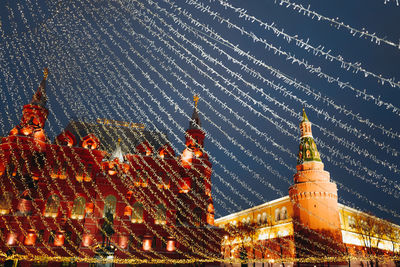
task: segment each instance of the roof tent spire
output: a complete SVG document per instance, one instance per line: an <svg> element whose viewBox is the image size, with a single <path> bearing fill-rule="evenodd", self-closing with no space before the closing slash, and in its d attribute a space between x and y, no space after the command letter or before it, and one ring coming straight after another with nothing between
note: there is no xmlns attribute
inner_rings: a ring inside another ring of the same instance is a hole
<svg viewBox="0 0 400 267"><path fill-rule="evenodd" d="M46 88L46 81L49 73L48 68L44 68L43 77L43 78L36 92L33 96L30 104L35 105L42 107L45 107L47 101Z"/></svg>

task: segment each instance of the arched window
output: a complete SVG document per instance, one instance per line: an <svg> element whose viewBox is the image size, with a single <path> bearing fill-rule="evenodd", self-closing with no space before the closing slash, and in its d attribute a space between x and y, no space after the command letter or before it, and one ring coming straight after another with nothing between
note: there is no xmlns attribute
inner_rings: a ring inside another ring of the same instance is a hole
<svg viewBox="0 0 400 267"><path fill-rule="evenodd" d="M71 218L74 219L83 219L85 214L85 209L86 201L84 197L80 196L74 200L74 202L71 214Z"/></svg>
<svg viewBox="0 0 400 267"><path fill-rule="evenodd" d="M143 221L143 204L139 202L137 202L133 205L132 210L132 222L135 223L142 223Z"/></svg>
<svg viewBox="0 0 400 267"><path fill-rule="evenodd" d="M262 217L262 224L267 224L268 220L268 217L266 212L263 212Z"/></svg>
<svg viewBox="0 0 400 267"><path fill-rule="evenodd" d="M46 204L44 217L45 216L48 217L55 217L57 216L60 203L60 200L58 195L51 195L48 199Z"/></svg>
<svg viewBox="0 0 400 267"><path fill-rule="evenodd" d="M287 209L286 207L282 207L280 213L280 218L281 220L285 220L288 219Z"/></svg>
<svg viewBox="0 0 400 267"><path fill-rule="evenodd" d="M111 213L115 218L116 204L116 197L112 195L108 195L105 200L104 204L103 217L105 217L107 213Z"/></svg>
<svg viewBox="0 0 400 267"><path fill-rule="evenodd" d="M0 214L8 214L11 208L12 200L12 193L10 192L4 192L0 194Z"/></svg>
<svg viewBox="0 0 400 267"><path fill-rule="evenodd" d="M280 209L278 208L276 209L275 210L275 220L276 222L280 220Z"/></svg>
<svg viewBox="0 0 400 267"><path fill-rule="evenodd" d="M158 206L157 204L157 208L155 222L157 224L165 224L166 222L166 209L164 205L163 204L159 204Z"/></svg>
<svg viewBox="0 0 400 267"><path fill-rule="evenodd" d="M258 214L257 217L257 224L260 225L262 224L261 218L261 214Z"/></svg>

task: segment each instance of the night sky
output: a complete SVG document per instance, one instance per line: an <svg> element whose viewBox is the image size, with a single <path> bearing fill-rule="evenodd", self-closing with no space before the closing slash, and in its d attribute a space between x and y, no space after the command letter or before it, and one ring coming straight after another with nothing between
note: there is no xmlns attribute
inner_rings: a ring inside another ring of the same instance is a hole
<svg viewBox="0 0 400 267"><path fill-rule="evenodd" d="M193 94L200 95L199 108L203 128L207 133L205 147L213 164L213 195L218 217L287 195L289 186L293 183L300 134L298 127L303 106L313 126L313 133L325 167L338 186L339 202L400 223L400 165L400 72L400 8L395 1L373 0L293 2L327 18L347 24L358 32L335 23L273 0L231 1L236 10L222 7L219 1L197 1L204 6L195 5L195 1L107 1L30 1L0 1L0 74L1 98L0 135L5 135L19 122L23 105L29 102L40 81L45 65L50 71L47 90L50 115L45 129L51 141L73 118L94 121L98 118L144 123L149 130L165 132L177 154L184 149L184 132L188 127L193 108ZM305 42L314 48L305 49Z"/></svg>

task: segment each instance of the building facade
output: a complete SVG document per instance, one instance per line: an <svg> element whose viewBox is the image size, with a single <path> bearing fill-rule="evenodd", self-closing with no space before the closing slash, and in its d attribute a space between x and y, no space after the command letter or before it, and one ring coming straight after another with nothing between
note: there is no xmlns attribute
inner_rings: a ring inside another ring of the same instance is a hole
<svg viewBox="0 0 400 267"><path fill-rule="evenodd" d="M20 266L43 265L64 266L73 265L86 266L96 264L100 266L120 264L154 263L174 263L211 262L220 255L222 230L214 226L214 210L211 192L211 180L212 166L204 149L205 134L201 127L196 100L192 118L185 135L186 148L180 155L176 155L164 134L148 130L141 124L102 119L95 122L73 121L52 142L48 140L44 127L49 112L46 107L46 91L47 69L45 75L30 103L23 107L21 122L10 131L9 135L1 139L0 150L0 248L2 253L9 256L7 264L19 262Z"/></svg>
<svg viewBox="0 0 400 267"><path fill-rule="evenodd" d="M329 172L325 171L312 135L311 123L303 109L303 119L300 124L300 142L294 183L289 189L289 196L278 199L217 219L214 223L228 232L222 243L222 254L225 259L238 259L264 263L285 262L287 266L291 266L296 258L314 266L315 263L324 262L339 265L360 265L379 261L395 265L395 261L388 261L389 257L399 259L400 247L400 226L338 203L336 184L330 181Z"/></svg>

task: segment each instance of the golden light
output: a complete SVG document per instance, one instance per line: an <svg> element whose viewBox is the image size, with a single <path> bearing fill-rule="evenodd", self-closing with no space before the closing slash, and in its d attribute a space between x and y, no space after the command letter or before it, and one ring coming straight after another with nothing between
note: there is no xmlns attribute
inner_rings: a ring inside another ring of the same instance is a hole
<svg viewBox="0 0 400 267"><path fill-rule="evenodd" d="M28 246L30 245L34 245L36 241L36 235L33 229L30 229L28 233L28 234L25 239L24 244Z"/></svg>
<svg viewBox="0 0 400 267"><path fill-rule="evenodd" d="M183 151L181 158L182 165L186 168L190 168L191 166L191 164L193 156L193 152L187 148Z"/></svg>
<svg viewBox="0 0 400 267"><path fill-rule="evenodd" d="M152 242L152 236L150 235L145 235L143 239L143 249L144 251L148 251L151 250Z"/></svg>
<svg viewBox="0 0 400 267"><path fill-rule="evenodd" d="M86 247L90 246L92 242L92 238L91 238L90 234L84 234L82 243L84 247Z"/></svg>
<svg viewBox="0 0 400 267"><path fill-rule="evenodd" d="M175 241L174 239L170 237L167 242L167 251L171 252L175 251Z"/></svg>
<svg viewBox="0 0 400 267"><path fill-rule="evenodd" d="M124 235L121 235L119 239L119 245L122 249L126 249L128 246L128 237Z"/></svg>
<svg viewBox="0 0 400 267"><path fill-rule="evenodd" d="M8 236L7 241L7 245L10 245L11 246L15 244L17 240L17 234L15 233L9 233Z"/></svg>
<svg viewBox="0 0 400 267"><path fill-rule="evenodd" d="M65 237L63 233L59 233L55 236L54 245L57 246L62 246L64 245Z"/></svg>

